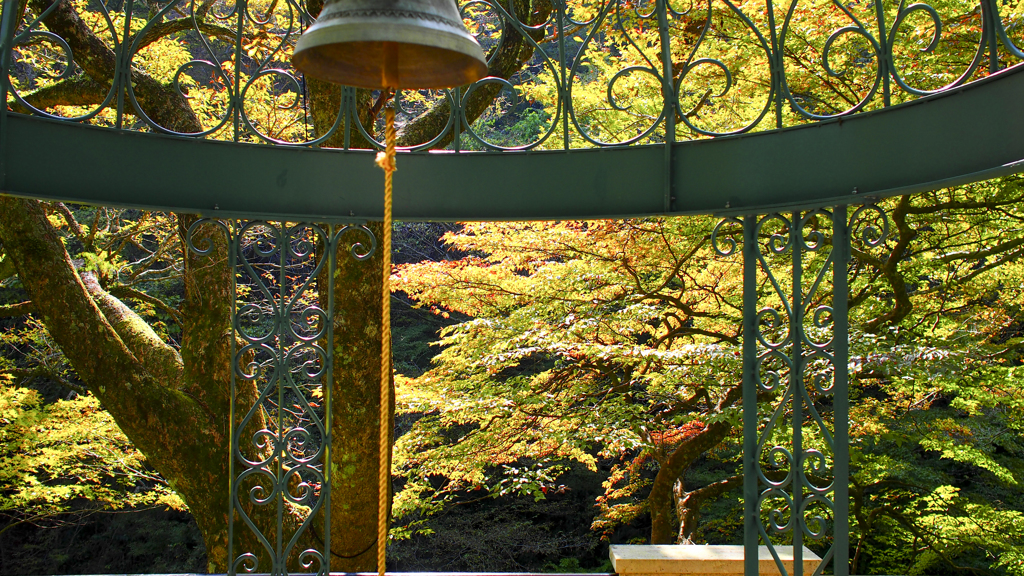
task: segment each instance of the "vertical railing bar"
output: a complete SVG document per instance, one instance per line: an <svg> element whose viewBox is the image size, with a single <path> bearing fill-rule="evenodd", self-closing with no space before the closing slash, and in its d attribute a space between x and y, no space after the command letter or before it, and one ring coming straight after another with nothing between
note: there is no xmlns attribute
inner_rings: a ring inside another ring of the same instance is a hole
<svg viewBox="0 0 1024 576"><path fill-rule="evenodd" d="M989 70L990 74L994 74L999 71L997 34L998 8L996 4L993 0L982 0L981 5L984 17L983 24L989 49Z"/></svg>
<svg viewBox="0 0 1024 576"><path fill-rule="evenodd" d="M657 0L658 22L662 53L663 67L663 79L662 83L663 99L663 112L665 116L664 188L663 211L667 213L672 209L673 163L674 143L676 139L674 77L668 19L668 0Z"/></svg>
<svg viewBox="0 0 1024 576"><path fill-rule="evenodd" d="M235 66L232 97L233 142L238 142L240 138L240 120L242 103L240 93L240 87L242 67L242 41L244 29L245 16L247 9L247 4L246 0L236 0L236 6L238 22L236 29L235 48Z"/></svg>
<svg viewBox="0 0 1024 576"><path fill-rule="evenodd" d="M131 77L130 48L129 43L131 26L134 9L134 0L127 0L124 9L125 15L124 28L120 45L116 47L117 51L115 61L114 87L117 91L117 98L115 118L115 129L123 129L124 107L125 95L131 84Z"/></svg>
<svg viewBox="0 0 1024 576"><path fill-rule="evenodd" d="M801 508L804 486L802 432L803 408L803 319L802 276L802 222L800 212L793 212L792 217L791 233L792 243L792 305L790 321L790 333L792 340L792 368L790 372L790 388L793 405L793 457L794 475L792 504L793 544L793 576L803 576L802 553L803 532Z"/></svg>
<svg viewBox="0 0 1024 576"><path fill-rule="evenodd" d="M766 7L769 26L772 49L772 53L769 66L773 69L771 73L771 81L775 90L776 128L783 128L782 110L783 92L782 85L783 87L784 64L778 40L778 35L775 23L774 8L772 0L766 0Z"/></svg>
<svg viewBox="0 0 1024 576"><path fill-rule="evenodd" d="M851 242L847 217L847 205L834 207L833 218L833 365L835 380L833 386L834 426L834 480L833 500L834 504L833 545L835 551L833 570L835 576L849 576L849 405L848 384L849 356L848 295L848 267L851 251Z"/></svg>
<svg viewBox="0 0 1024 576"><path fill-rule="evenodd" d="M21 17L16 8L19 6L18 0L3 0L3 14L0 23L0 100L0 152L0 190L6 190L6 165L8 108L9 74L11 56L13 49L12 44L17 21Z"/></svg>
<svg viewBox="0 0 1024 576"><path fill-rule="evenodd" d="M559 87L562 110L563 138L563 147L567 152L570 148L569 127L569 117L571 101L569 94L569 88L567 82L567 75L565 41L565 35L566 2L563 0L557 2L557 10L558 16L556 25L558 30L558 46L561 82Z"/></svg>
<svg viewBox="0 0 1024 576"><path fill-rule="evenodd" d="M758 576L758 483L756 473L756 458L758 426L757 391L757 299L756 275L757 257L756 216L748 215L743 218L743 335L742 340L743 366L742 373L743 399L742 403L743 433L744 510L744 576Z"/></svg>
<svg viewBox="0 0 1024 576"><path fill-rule="evenodd" d="M275 547L276 551L273 566L274 574L286 575L286 560L283 556L284 536L283 532L284 518L284 491L288 489L283 483L284 474L283 465L286 449L283 432L285 428L284 413L284 384L288 368L286 364L288 355L285 349L285 323L289 321L285 304L287 300L286 287L287 278L286 274L289 237L285 222L280 222L278 232L278 249L279 253L278 286L277 325L276 329L277 335L274 380L277 390L277 424L275 448L276 484L275 488L277 508L276 537Z"/></svg>
<svg viewBox="0 0 1024 576"><path fill-rule="evenodd" d="M237 352L236 348L237 328L237 267L236 252L238 248L236 231L238 227L236 223L232 222L230 227L225 227L228 231L229 261L229 268L231 272L231 307L230 320L232 329L230 347L230 358L232 363L230 368L229 441L231 447L229 455L228 471L229 491L228 535L227 558L227 576L235 576L236 572L233 552L234 540L235 509L237 497L237 487L235 479L235 468L236 452L240 449L236 437L235 421L236 415L236 386Z"/></svg>
<svg viewBox="0 0 1024 576"><path fill-rule="evenodd" d="M889 41L886 28L884 8L882 0L874 0L879 37L878 40L880 53L878 65L880 74L882 78L883 106L888 107L891 103L891 83L890 79L891 51L888 45Z"/></svg>
<svg viewBox="0 0 1024 576"><path fill-rule="evenodd" d="M453 139L454 151L457 152L461 151L461 139L462 117L462 94L461 87L454 88L453 109L454 116L453 129Z"/></svg>
<svg viewBox="0 0 1024 576"><path fill-rule="evenodd" d="M354 99L353 94L355 88L347 87L342 87L341 92L341 96L342 100L341 105L342 107L341 112L344 116L344 125L343 130L344 138L344 142L343 146L345 150L349 150L351 143L351 124L353 116L351 112Z"/></svg>
<svg viewBox="0 0 1024 576"><path fill-rule="evenodd" d="M325 576L330 574L331 555L331 489L332 477L331 473L332 455L332 397L333 383L334 337L333 323L334 315L334 281L337 262L336 225L331 224L329 228L330 234L328 238L326 249L328 256L327 297L327 339L325 352L326 356L326 373L324 393L325 419L325 445L323 467L324 472L321 490L321 497L324 501L324 536L323 540L324 550L324 565L323 572Z"/></svg>

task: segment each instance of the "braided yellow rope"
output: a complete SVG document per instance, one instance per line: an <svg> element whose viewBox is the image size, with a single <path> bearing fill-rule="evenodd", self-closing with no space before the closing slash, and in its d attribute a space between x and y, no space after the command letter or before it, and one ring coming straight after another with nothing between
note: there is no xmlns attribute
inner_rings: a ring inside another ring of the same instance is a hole
<svg viewBox="0 0 1024 576"><path fill-rule="evenodd" d="M378 506L377 564L379 576L384 576L386 565L385 557L388 529L388 506L390 471L389 417L390 409L391 343L390 310L391 239L392 221L392 174L396 170L395 161L396 132L394 126L395 110L389 105L386 109L386 150L377 154L376 163L385 173L385 192L382 248L383 270L382 324L381 376L380 389L379 485Z"/></svg>

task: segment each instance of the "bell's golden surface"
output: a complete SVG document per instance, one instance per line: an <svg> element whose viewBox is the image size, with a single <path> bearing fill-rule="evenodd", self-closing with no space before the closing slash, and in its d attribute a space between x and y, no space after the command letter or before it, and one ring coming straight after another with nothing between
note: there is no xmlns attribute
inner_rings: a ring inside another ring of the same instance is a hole
<svg viewBox="0 0 1024 576"><path fill-rule="evenodd" d="M486 75L487 67L481 47L474 37L467 32L454 0L328 0L316 21L297 41L292 61L296 68L309 76L340 84L372 89L395 88L442 88L470 84Z"/></svg>

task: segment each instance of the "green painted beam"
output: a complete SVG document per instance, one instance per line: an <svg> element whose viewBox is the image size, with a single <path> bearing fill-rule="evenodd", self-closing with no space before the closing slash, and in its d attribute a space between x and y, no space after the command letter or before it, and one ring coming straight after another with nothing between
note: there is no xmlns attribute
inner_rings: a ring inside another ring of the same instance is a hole
<svg viewBox="0 0 1024 576"><path fill-rule="evenodd" d="M762 213L781 208L860 202L855 197L878 197L926 190L1024 171L1024 64L946 93L882 110L784 130L676 144L668 170L663 145L563 151L451 153L400 153L395 181L395 218L401 220L509 220L625 217L664 214L665 178L670 178L673 198L671 213ZM2 157L7 173L1 189L10 194L77 202L249 218L328 221L360 221L381 218L383 176L373 163L374 153L227 143L121 131L9 114Z"/></svg>
<svg viewBox="0 0 1024 576"><path fill-rule="evenodd" d="M937 189L1024 171L1024 63L987 78L944 93L881 110L778 131L680 144L676 152L673 182L679 211L702 213L764 213L772 210L861 203L856 197L882 197Z"/></svg>

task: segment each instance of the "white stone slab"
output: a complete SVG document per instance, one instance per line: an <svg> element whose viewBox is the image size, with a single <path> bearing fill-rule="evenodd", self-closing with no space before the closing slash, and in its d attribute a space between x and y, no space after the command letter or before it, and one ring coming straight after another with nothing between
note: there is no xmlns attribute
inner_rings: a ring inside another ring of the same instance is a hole
<svg viewBox="0 0 1024 576"><path fill-rule="evenodd" d="M673 574L696 576L734 574L742 575L744 571L744 547L740 545L611 545L609 554L615 573L633 576L663 576ZM759 573L763 575L779 575L780 571L767 547L762 545L759 549ZM803 576L811 576L817 568L821 559L804 546L803 551ZM793 547L777 546L776 551L790 575L793 569Z"/></svg>

